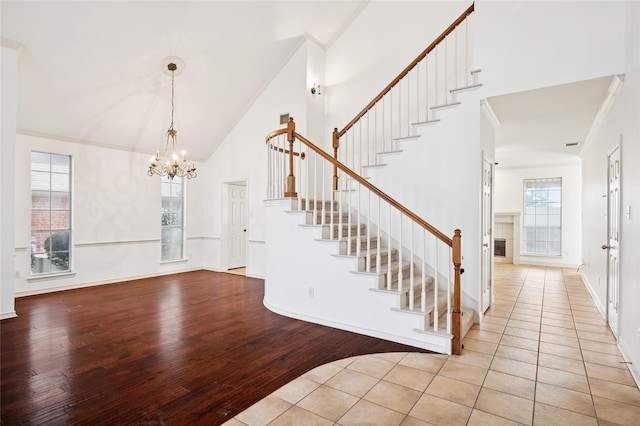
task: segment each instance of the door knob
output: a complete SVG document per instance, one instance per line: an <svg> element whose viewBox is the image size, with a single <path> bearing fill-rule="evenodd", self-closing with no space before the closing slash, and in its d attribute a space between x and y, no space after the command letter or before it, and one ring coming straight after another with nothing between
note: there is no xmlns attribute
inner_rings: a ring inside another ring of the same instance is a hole
<svg viewBox="0 0 640 426"><path fill-rule="evenodd" d="M245 232L248 230L244 229L244 233Z"/></svg>
<svg viewBox="0 0 640 426"><path fill-rule="evenodd" d="M602 244L601 249L606 250L606 249L610 249L612 247L609 245L603 245Z"/></svg>

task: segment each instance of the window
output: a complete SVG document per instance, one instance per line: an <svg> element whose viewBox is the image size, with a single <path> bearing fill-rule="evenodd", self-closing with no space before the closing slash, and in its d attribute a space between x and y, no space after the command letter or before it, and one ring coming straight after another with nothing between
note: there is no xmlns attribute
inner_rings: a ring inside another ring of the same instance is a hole
<svg viewBox="0 0 640 426"><path fill-rule="evenodd" d="M551 178L547 179L524 179L524 250L526 254L533 254L557 256L561 256L561 204L562 196L561 192L562 182L561 178Z"/></svg>
<svg viewBox="0 0 640 426"><path fill-rule="evenodd" d="M69 272L71 263L71 156L37 152L31 152L31 271L33 275Z"/></svg>
<svg viewBox="0 0 640 426"><path fill-rule="evenodd" d="M180 177L176 177L172 180L166 176L163 176L161 182L161 194L162 200L161 223L162 227L161 248L161 261L169 261L182 260L184 256L184 180Z"/></svg>

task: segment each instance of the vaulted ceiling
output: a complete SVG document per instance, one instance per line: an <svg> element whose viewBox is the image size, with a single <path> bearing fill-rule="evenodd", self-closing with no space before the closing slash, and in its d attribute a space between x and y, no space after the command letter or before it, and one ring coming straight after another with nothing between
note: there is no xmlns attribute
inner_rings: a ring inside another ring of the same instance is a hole
<svg viewBox="0 0 640 426"><path fill-rule="evenodd" d="M4 1L0 2L2 40L4 44L21 43L18 65L18 132L150 153L162 148L170 122L171 78L165 71L167 57L176 56L185 62L175 79L175 125L179 138L188 148L190 157L202 160L208 157L299 45L303 37L310 37L328 47L368 2L364 1Z"/></svg>
<svg viewBox="0 0 640 426"><path fill-rule="evenodd" d="M365 1L57 1L1 0L0 5L2 44L21 44L18 65L18 132L149 153L163 148L171 112L170 76L166 71L167 57L175 56L185 61L175 80L175 124L181 145L187 147L189 157L200 160L208 158L306 36L328 48L369 2ZM566 148L565 143L584 141L598 109L606 97L611 77L490 98L489 102L501 123L497 131L496 159L504 165L517 166L555 162L577 162L580 147Z"/></svg>

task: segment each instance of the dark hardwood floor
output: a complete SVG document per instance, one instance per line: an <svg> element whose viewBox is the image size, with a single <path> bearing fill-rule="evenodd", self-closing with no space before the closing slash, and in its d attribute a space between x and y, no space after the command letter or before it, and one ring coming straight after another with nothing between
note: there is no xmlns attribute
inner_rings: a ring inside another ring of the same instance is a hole
<svg viewBox="0 0 640 426"><path fill-rule="evenodd" d="M223 423L288 382L316 366L339 359L368 353L400 351L424 351L408 346L292 319L272 313L263 306L264 281L225 273L199 271L16 299L18 317L0 322L0 419L4 425L44 424L111 425L213 425Z"/></svg>

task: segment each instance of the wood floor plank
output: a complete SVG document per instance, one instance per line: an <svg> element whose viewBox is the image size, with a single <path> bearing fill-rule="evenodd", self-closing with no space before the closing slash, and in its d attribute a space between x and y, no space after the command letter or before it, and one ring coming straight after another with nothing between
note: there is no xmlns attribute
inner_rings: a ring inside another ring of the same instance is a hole
<svg viewBox="0 0 640 426"><path fill-rule="evenodd" d="M408 346L296 320L275 314L263 307L264 281L236 275L206 271L191 272L16 299L17 317L0 322L0 418L2 424L54 425L59 424L167 424L214 425L223 423L285 384L315 367L339 359L376 352L425 351Z"/></svg>

